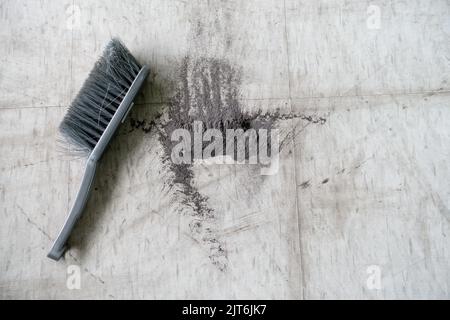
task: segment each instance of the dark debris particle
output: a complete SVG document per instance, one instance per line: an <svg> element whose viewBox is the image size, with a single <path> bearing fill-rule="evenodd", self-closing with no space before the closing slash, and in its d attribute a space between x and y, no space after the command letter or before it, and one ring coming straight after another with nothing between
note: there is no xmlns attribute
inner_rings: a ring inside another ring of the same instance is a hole
<svg viewBox="0 0 450 320"><path fill-rule="evenodd" d="M300 184L300 186L302 189L306 189L306 188L310 187L310 180L307 180Z"/></svg>

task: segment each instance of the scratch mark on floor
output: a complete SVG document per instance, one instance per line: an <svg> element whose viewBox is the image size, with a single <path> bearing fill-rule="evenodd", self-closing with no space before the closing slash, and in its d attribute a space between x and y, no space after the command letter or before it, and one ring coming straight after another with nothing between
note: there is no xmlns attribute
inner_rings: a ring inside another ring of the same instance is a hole
<svg viewBox="0 0 450 320"><path fill-rule="evenodd" d="M26 221L42 234L50 241L53 242L53 240L48 233L43 230L37 223L33 221L21 206L17 205L17 209L18 208L20 213L25 217ZM100 277L96 275L92 272L86 267L83 267L83 270L87 273L93 278L97 281L102 284L105 284L105 281ZM81 266L81 262L70 252L66 252L77 264ZM42 249L45 250L45 248Z"/></svg>

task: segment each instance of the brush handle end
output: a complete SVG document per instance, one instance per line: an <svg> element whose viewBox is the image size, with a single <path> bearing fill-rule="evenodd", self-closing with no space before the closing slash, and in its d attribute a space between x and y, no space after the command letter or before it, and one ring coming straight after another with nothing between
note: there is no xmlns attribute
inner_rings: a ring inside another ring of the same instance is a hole
<svg viewBox="0 0 450 320"><path fill-rule="evenodd" d="M87 202L92 183L94 179L97 165L97 161L95 159L89 158L87 163L86 168L81 185L76 197L75 201L69 214L58 236L54 242L52 247L50 251L47 256L51 259L58 261L62 256L67 248L66 243L76 223L80 217Z"/></svg>

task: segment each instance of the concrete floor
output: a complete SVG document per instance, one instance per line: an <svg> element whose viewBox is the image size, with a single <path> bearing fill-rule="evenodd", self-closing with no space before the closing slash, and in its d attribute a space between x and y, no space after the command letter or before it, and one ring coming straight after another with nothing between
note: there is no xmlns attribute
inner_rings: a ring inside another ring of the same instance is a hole
<svg viewBox="0 0 450 320"><path fill-rule="evenodd" d="M133 1L133 5L120 1L47 0L33 1L1 0L0 5L0 198L0 298L192 298L347 299L450 298L450 81L450 1L279 0L251 1ZM178 65L185 57L222 59L242 70L242 105L248 110L276 110L305 116L281 121L280 126L297 131L281 155L279 174L262 178L247 166L195 167L195 183L214 211L216 219L208 222L223 244L225 269L217 266L211 258L211 248L197 237L191 227L192 219L173 189L165 188L166 173L157 136L135 127L130 119L149 122L173 94ZM107 153L86 211L70 241L72 248L59 263L45 257L63 222L76 193L84 164L57 151L57 128L67 108L109 38L119 35L138 59L152 68L151 78L130 117ZM309 116L325 118L324 122L309 121Z"/></svg>

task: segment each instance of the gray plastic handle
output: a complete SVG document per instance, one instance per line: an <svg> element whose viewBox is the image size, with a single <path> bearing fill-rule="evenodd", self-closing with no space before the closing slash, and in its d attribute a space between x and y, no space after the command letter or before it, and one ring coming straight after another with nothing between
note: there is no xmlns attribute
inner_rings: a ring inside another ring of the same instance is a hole
<svg viewBox="0 0 450 320"><path fill-rule="evenodd" d="M133 106L133 102L146 77L148 76L149 70L147 66L143 66L124 98L90 155L88 159L82 182L71 210L59 234L47 256L55 261L59 260L66 250L66 243L75 225L82 213L88 199L89 194L95 175L97 164L104 152L109 142L119 126L124 120Z"/></svg>
<svg viewBox="0 0 450 320"><path fill-rule="evenodd" d="M90 190L94 179L97 166L97 161L90 157L88 160L80 188L78 192L74 203L69 215L67 217L62 229L61 230L50 251L47 256L52 259L59 260L64 253L66 247L66 243L75 225L82 213L85 206L87 202Z"/></svg>

